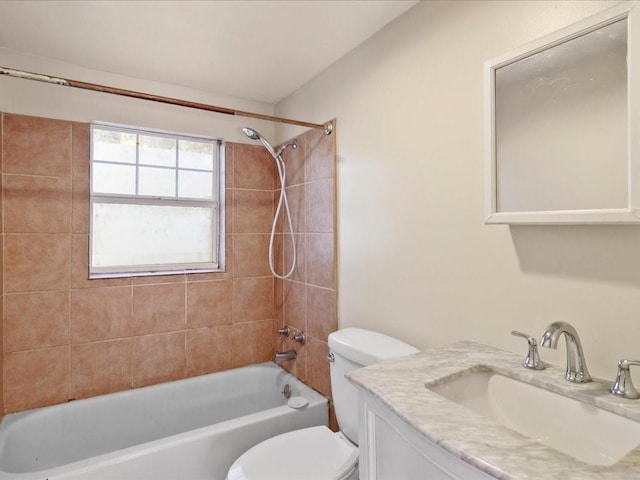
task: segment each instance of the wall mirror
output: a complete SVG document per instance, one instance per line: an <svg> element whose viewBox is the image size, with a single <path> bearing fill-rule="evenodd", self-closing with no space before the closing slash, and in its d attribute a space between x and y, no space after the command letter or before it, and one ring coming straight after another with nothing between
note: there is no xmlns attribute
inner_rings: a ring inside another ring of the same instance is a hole
<svg viewBox="0 0 640 480"><path fill-rule="evenodd" d="M640 11L634 12L635 1L612 8L485 63L486 113L486 223L531 224L555 224L640 223L640 162L639 158L640 62L635 61L640 55L638 16Z"/></svg>

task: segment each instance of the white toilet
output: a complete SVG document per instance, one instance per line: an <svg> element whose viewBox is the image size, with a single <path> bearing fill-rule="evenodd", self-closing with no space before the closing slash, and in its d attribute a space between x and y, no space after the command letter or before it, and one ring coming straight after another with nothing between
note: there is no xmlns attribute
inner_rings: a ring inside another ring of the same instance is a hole
<svg viewBox="0 0 640 480"><path fill-rule="evenodd" d="M415 348L394 338L375 332L357 328L345 328L329 335L331 385L336 415L341 432L335 433L325 426L311 427L282 434L264 441L248 450L233 463L227 475L227 480L329 480L358 480L358 415L357 390L344 377L346 373L390 358L409 355L418 352Z"/></svg>

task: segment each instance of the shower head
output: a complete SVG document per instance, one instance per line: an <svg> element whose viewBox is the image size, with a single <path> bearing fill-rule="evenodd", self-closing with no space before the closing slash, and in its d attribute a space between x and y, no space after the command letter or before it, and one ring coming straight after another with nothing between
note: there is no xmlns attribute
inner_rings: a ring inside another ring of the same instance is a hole
<svg viewBox="0 0 640 480"><path fill-rule="evenodd" d="M245 135L249 138L253 140L259 140L274 158L278 155L271 144L256 131L248 127L241 128Z"/></svg>
<svg viewBox="0 0 640 480"><path fill-rule="evenodd" d="M256 131L250 128L246 127L245 127L243 128L242 129L243 133L248 137L253 140L260 140L261 138L260 134Z"/></svg>
<svg viewBox="0 0 640 480"><path fill-rule="evenodd" d="M253 140L259 140L271 154L274 158L279 157L286 148L290 147L293 149L297 149L297 140L295 139L289 143L283 145L276 151L270 143L255 130L245 126L242 130L245 135L249 138Z"/></svg>

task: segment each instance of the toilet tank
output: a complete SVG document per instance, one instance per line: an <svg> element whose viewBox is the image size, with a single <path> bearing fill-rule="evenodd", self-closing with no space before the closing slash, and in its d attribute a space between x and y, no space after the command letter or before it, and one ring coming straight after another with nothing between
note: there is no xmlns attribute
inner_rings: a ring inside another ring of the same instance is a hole
<svg viewBox="0 0 640 480"><path fill-rule="evenodd" d="M377 332L358 328L345 328L332 333L328 338L328 344L334 360L330 365L330 370L332 393L335 411L340 430L354 443L358 445L358 414L357 389L347 381L344 375L352 371L381 361L390 358L405 356L418 352L417 349L399 340Z"/></svg>

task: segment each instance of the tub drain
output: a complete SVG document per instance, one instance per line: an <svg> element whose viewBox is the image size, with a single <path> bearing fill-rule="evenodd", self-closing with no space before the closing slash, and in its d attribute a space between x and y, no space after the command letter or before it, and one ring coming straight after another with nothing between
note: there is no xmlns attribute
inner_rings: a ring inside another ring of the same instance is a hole
<svg viewBox="0 0 640 480"><path fill-rule="evenodd" d="M291 398L292 390L289 384L285 384L283 391L281 392L284 396L287 399Z"/></svg>

